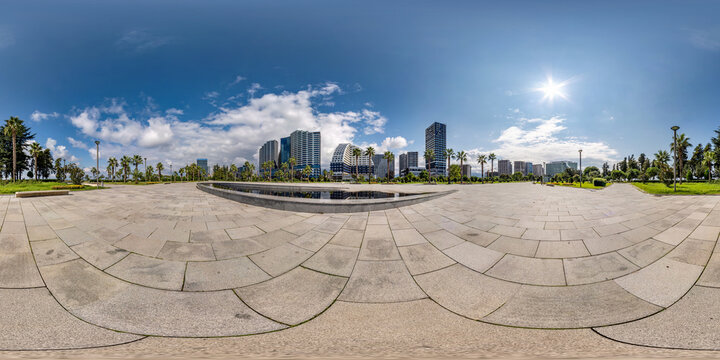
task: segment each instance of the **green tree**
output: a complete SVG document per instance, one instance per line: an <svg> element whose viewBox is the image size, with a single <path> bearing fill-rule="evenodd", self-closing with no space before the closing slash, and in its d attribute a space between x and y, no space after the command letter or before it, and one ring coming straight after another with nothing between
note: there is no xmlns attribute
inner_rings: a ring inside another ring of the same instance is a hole
<svg viewBox="0 0 720 360"><path fill-rule="evenodd" d="M143 159L142 156L135 154L131 159L132 163L135 167L135 171L138 172L138 166L143 163Z"/></svg>
<svg viewBox="0 0 720 360"><path fill-rule="evenodd" d="M498 157L493 153L490 153L488 156L489 161L490 159L491 165L491 174L493 174L491 177L492 178L494 178L494 160Z"/></svg>
<svg viewBox="0 0 720 360"><path fill-rule="evenodd" d="M356 166L356 178L360 179L359 178L359 158L362 154L362 150L359 148L356 147L352 149L352 154L355 158Z"/></svg>
<svg viewBox="0 0 720 360"><path fill-rule="evenodd" d="M463 149L456 154L456 159L460 161L460 165L461 173L460 180L461 184L463 183L462 170L463 165L466 160L468 159L467 154Z"/></svg>
<svg viewBox="0 0 720 360"><path fill-rule="evenodd" d="M238 170L237 165L233 163L233 164L230 165L230 171L232 175L233 181L236 181L237 177ZM283 163L284 169L285 170L287 170L287 163Z"/></svg>
<svg viewBox="0 0 720 360"><path fill-rule="evenodd" d="M434 160L435 155L433 150L432 149L428 149L424 152L424 156L426 164L426 168L430 170L430 166L431 162ZM428 182L432 182L432 175L429 171L428 174ZM422 172L421 174L421 179L422 177Z"/></svg>
<svg viewBox="0 0 720 360"><path fill-rule="evenodd" d="M108 159L108 163L107 168L108 174L111 180L114 181L116 176L116 171L119 164L117 159L114 157L109 157Z"/></svg>
<svg viewBox="0 0 720 360"><path fill-rule="evenodd" d="M303 174L309 183L310 177L310 175L312 171L312 169L310 165L306 165L306 166L302 171Z"/></svg>
<svg viewBox="0 0 720 360"><path fill-rule="evenodd" d="M387 150L384 154L383 158L387 161L388 166L387 167L387 182L390 182L391 178L390 176L391 166L393 163L394 158L394 154L392 152L388 151Z"/></svg>
<svg viewBox="0 0 720 360"><path fill-rule="evenodd" d="M486 158L487 160L487 156L483 154L479 154L477 160L478 164L482 165L481 166L481 177L484 181L485 176L484 171L484 164L486 164L487 163Z"/></svg>
<svg viewBox="0 0 720 360"><path fill-rule="evenodd" d="M291 176L291 180L293 183L295 178L294 174L294 170L297 163L297 161L294 157L290 157L288 160L289 166L290 164Z"/></svg>
<svg viewBox="0 0 720 360"><path fill-rule="evenodd" d="M444 155L444 156L447 161L447 168L448 174L450 169L451 160L454 156L455 155L454 150L450 148L446 148Z"/></svg>
<svg viewBox="0 0 720 360"><path fill-rule="evenodd" d="M712 180L712 166L716 161L716 156L715 152L709 150L704 153L703 160L703 165L707 167L708 171L708 181Z"/></svg>
<svg viewBox="0 0 720 360"><path fill-rule="evenodd" d="M522 172L516 171L512 176L512 180L515 181L521 181L523 179L523 175Z"/></svg>
<svg viewBox="0 0 720 360"><path fill-rule="evenodd" d="M74 185L81 185L82 183L83 178L85 174L83 170L78 167L77 164L71 163L71 164L67 166L67 171L70 177L71 181Z"/></svg>
<svg viewBox="0 0 720 360"><path fill-rule="evenodd" d="M120 161L120 165L123 171L123 182L127 182L127 178L130 174L130 169L131 163L134 163L134 159L127 156L123 156Z"/></svg>
<svg viewBox="0 0 720 360"><path fill-rule="evenodd" d="M164 170L164 165L160 162L158 162L156 166L156 167L158 174L158 178L161 183L163 181L162 176L162 170Z"/></svg>
<svg viewBox="0 0 720 360"><path fill-rule="evenodd" d="M691 146L689 139L683 132L677 138L677 139L670 144L671 151L677 151L677 156L678 164L673 164L674 167L677 166L677 174L682 174L684 162L686 162L688 158L687 148ZM682 185L682 175L680 175L680 182ZM677 150L675 145L675 144L677 144Z"/></svg>
<svg viewBox="0 0 720 360"><path fill-rule="evenodd" d="M453 164L449 167L448 172L448 181L450 181L450 179L456 180L458 179L462 179L462 175L461 168L462 167L457 164Z"/></svg>
<svg viewBox="0 0 720 360"><path fill-rule="evenodd" d="M56 179L60 182L64 182L66 178L66 170L62 163L62 159L61 158L57 158L56 160L55 158L54 168Z"/></svg>
<svg viewBox="0 0 720 360"><path fill-rule="evenodd" d="M19 179L21 173L28 169L27 164L29 159L24 150L29 142L36 136L31 133L29 128L24 125L24 121L16 117L11 116L0 129L3 136L0 145L0 157L5 168L5 174L10 173L11 177L13 181Z"/></svg>
<svg viewBox="0 0 720 360"><path fill-rule="evenodd" d="M38 180L38 172L39 164L38 159L40 156L43 150L39 143L35 142L31 143L29 151L34 160L35 172L34 170L35 180Z"/></svg>

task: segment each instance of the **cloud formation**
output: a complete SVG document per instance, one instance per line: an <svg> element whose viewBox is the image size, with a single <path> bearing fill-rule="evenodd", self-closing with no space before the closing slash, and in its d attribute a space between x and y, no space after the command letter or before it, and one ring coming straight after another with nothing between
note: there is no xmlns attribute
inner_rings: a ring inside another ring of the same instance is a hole
<svg viewBox="0 0 720 360"><path fill-rule="evenodd" d="M358 133L368 133L367 128L372 128L371 133L382 133L387 120L378 112L362 109L357 111L331 112L317 111L317 105L341 93L340 86L331 82L321 86L311 87L295 92L267 93L255 98L248 99L247 103L231 106L221 107L201 120L181 120L182 111L174 108L161 111L142 111L152 115L144 118L129 113L124 102L117 99L110 99L106 104L84 108L69 116L70 121L80 133L92 139L101 139L101 157L140 154L147 157L148 161L181 164L192 162L197 158L208 158L211 163L227 164L247 161L256 162L258 148L266 141L288 136L293 130L322 131L322 165L327 167L337 143L352 142ZM407 146L408 142L402 137L386 138L387 146L398 149ZM70 144L77 147L87 146L69 137ZM94 159L94 149L93 145L88 151ZM259 88L251 85L250 89Z"/></svg>
<svg viewBox="0 0 720 360"><path fill-rule="evenodd" d="M576 160L578 156L578 150L583 149L583 162L584 166L599 165L606 161L611 162L617 160L618 152L602 141L589 141L569 136L563 134L567 127L563 124L566 119L557 116L546 119L540 118L520 118L520 124L508 127L493 142L496 146L491 149L477 149L469 150L472 166L479 171L480 166L477 162L477 155L495 153L499 159L505 159L513 161L529 161L536 164L559 160Z"/></svg>
<svg viewBox="0 0 720 360"><path fill-rule="evenodd" d="M39 122L50 118L54 118L59 116L60 115L56 112L48 113L43 113L37 110L35 110L31 115L30 117L32 121Z"/></svg>

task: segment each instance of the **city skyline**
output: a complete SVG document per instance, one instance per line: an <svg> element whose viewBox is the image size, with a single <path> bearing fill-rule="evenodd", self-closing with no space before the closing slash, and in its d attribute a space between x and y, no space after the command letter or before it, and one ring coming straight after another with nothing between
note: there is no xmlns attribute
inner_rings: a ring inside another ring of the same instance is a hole
<svg viewBox="0 0 720 360"><path fill-rule="evenodd" d="M281 17L268 4L247 2L215 6L179 1L163 23L148 15L165 10L164 2L129 4L111 1L92 6L82 0L72 5L41 1L46 11L39 14L28 10L38 4L5 3L0 21L0 67L14 70L0 73L0 83L13 84L0 99L0 113L25 119L37 135L36 140L54 154L89 168L95 164L94 140L101 140L101 168L109 156L141 153L149 162L185 165L206 157L211 164L257 163L258 148L268 139L280 139L296 129L322 132L322 168L327 169L335 146L345 142L399 153L423 150L424 126L436 121L447 124L447 147L471 154L494 152L500 158L536 163L574 159L578 148L584 149L583 165L600 166L604 161L615 162L628 155L650 154L670 144L670 125L679 125L692 144L707 143L717 125L718 106L713 96L719 90L720 30L714 16L720 9L719 3L699 1L694 8L681 3L636 1L618 8L599 2L557 2L552 8L533 2L491 4L459 1L443 7L433 2L340 4L322 1L283 4L283 12L304 16ZM350 11L356 16L345 23L327 21ZM200 15L213 21L198 23L187 21ZM274 34L262 31L265 27L278 29ZM471 161L474 173L480 171L477 162ZM327 38L321 46L311 39ZM66 21L82 17L90 22ZM112 19L99 15L113 11ZM91 25L98 31L81 31ZM355 39L350 49L346 39Z"/></svg>

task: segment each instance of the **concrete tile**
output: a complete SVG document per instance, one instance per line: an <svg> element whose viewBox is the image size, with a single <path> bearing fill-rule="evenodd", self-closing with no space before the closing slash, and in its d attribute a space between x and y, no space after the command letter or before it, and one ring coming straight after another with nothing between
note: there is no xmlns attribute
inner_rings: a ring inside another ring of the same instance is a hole
<svg viewBox="0 0 720 360"><path fill-rule="evenodd" d="M446 230L441 230L433 232L423 234L426 239L436 247L441 250L444 250L449 248L466 242L466 241L452 234Z"/></svg>
<svg viewBox="0 0 720 360"><path fill-rule="evenodd" d="M469 268L479 272L485 272L503 257L503 253L493 250L485 248L469 242L464 242L444 251L445 254L457 262L466 266Z"/></svg>
<svg viewBox="0 0 720 360"><path fill-rule="evenodd" d="M644 267L657 260L673 249L673 246L653 239L649 239L632 246L619 250L618 253L640 267Z"/></svg>
<svg viewBox="0 0 720 360"><path fill-rule="evenodd" d="M53 239L57 238L57 236L53 230L49 226L45 225L41 225L37 226L27 226L27 234L30 241L37 241Z"/></svg>
<svg viewBox="0 0 720 360"><path fill-rule="evenodd" d="M226 229L226 231L230 238L234 240L261 235L263 234L263 231L258 228L254 226L246 226L244 227L238 227Z"/></svg>
<svg viewBox="0 0 720 360"><path fill-rule="evenodd" d="M688 264L665 258L663 258L638 271L614 280L618 284L626 290L636 296L648 302L659 306L666 307L670 306L687 292L691 288L702 272L702 267Z"/></svg>
<svg viewBox="0 0 720 360"><path fill-rule="evenodd" d="M132 252L147 256L153 257L157 256L165 244L165 240L152 239L148 238L143 238L131 233L131 234L120 240L114 243L114 246Z"/></svg>
<svg viewBox="0 0 720 360"><path fill-rule="evenodd" d="M107 273L129 282L154 288L178 291L182 289L186 265L186 262L163 260L135 254L131 254L126 257L105 270Z"/></svg>
<svg viewBox="0 0 720 360"><path fill-rule="evenodd" d="M639 267L635 265L615 252L605 254L579 258L569 259L564 259L563 263L565 270L565 274L568 285L573 285L593 283L616 278L639 269Z"/></svg>
<svg viewBox="0 0 720 360"><path fill-rule="evenodd" d="M416 275L433 271L449 266L456 262L437 249L432 245L426 242L426 243L417 244L399 248L401 256L411 275Z"/></svg>
<svg viewBox="0 0 720 360"><path fill-rule="evenodd" d="M271 277L246 257L226 260L202 262L188 262L183 291L214 291L246 286L269 280Z"/></svg>
<svg viewBox="0 0 720 360"><path fill-rule="evenodd" d="M291 243L309 251L316 252L322 248L326 243L328 243L333 236L333 234L312 230L291 241Z"/></svg>
<svg viewBox="0 0 720 360"><path fill-rule="evenodd" d="M250 238L243 238L245 239L232 240L217 242L211 244L216 258L220 260L235 258L259 253L268 249L267 247L260 244L256 241Z"/></svg>
<svg viewBox="0 0 720 360"><path fill-rule="evenodd" d="M661 308L637 298L624 290L612 281L584 285L555 287L523 285L513 297L496 311L485 317L481 320L492 323L513 326L544 328L579 328L601 326L633 320L655 313Z"/></svg>
<svg viewBox="0 0 720 360"><path fill-rule="evenodd" d="M379 303L401 302L421 299L427 297L417 285L406 268L403 262L399 261L358 261L347 285L340 295L338 299L343 301Z"/></svg>
<svg viewBox="0 0 720 360"><path fill-rule="evenodd" d="M36 264L39 266L51 265L71 260L78 258L78 255L73 252L64 242L56 238L51 240L37 241L32 243L32 248Z"/></svg>
<svg viewBox="0 0 720 360"><path fill-rule="evenodd" d="M119 261L123 258L128 255L127 251L123 249L115 247L109 244L99 240L95 240L82 243L72 246L71 249L90 264L100 269L104 269Z"/></svg>
<svg viewBox="0 0 720 360"><path fill-rule="evenodd" d="M182 261L201 261L216 260L211 244L197 243L185 243L181 242L167 241L162 248L157 256L159 258L167 260Z"/></svg>
<svg viewBox="0 0 720 360"><path fill-rule="evenodd" d="M295 325L311 319L331 305L345 285L347 278L340 277L324 274L298 267L283 275L263 283L237 289L237 293L243 301L256 311L273 320L286 324Z"/></svg>
<svg viewBox="0 0 720 360"><path fill-rule="evenodd" d="M689 238L701 240L713 241L717 240L720 233L720 226L707 226L701 225L696 228L689 236Z"/></svg>
<svg viewBox="0 0 720 360"><path fill-rule="evenodd" d="M229 236L224 229L214 229L216 230L191 231L190 236L190 242L195 243L209 243L230 240Z"/></svg>
<svg viewBox="0 0 720 360"><path fill-rule="evenodd" d="M633 245L634 243L628 240L620 235L611 235L597 238L593 238L582 240L590 253L594 255L610 252L622 249Z"/></svg>
<svg viewBox="0 0 720 360"><path fill-rule="evenodd" d="M536 240L525 240L504 236L502 236L489 246L487 248L503 253L507 253L512 254L529 257L533 257L537 251L538 245L540 242Z"/></svg>
<svg viewBox="0 0 720 360"><path fill-rule="evenodd" d="M0 288L22 288L39 287L44 286L43 281L39 274L32 254L29 251L21 253L0 253L0 279Z"/></svg>
<svg viewBox="0 0 720 360"><path fill-rule="evenodd" d="M688 238L681 243L667 254L666 258L686 263L705 267L708 261L715 245L715 241L705 241L692 239Z"/></svg>
<svg viewBox="0 0 720 360"><path fill-rule="evenodd" d="M658 240L666 243L672 245L677 245L683 240L691 234L693 230L685 228L677 227L672 227L653 237Z"/></svg>
<svg viewBox="0 0 720 360"><path fill-rule="evenodd" d="M301 265L305 267L321 272L340 276L349 277L351 274L360 249L356 248L343 246L332 244L328 244Z"/></svg>
<svg viewBox="0 0 720 360"><path fill-rule="evenodd" d="M574 241L540 241L535 257L540 258L570 258L590 255L583 242L578 240Z"/></svg>
<svg viewBox="0 0 720 360"><path fill-rule="evenodd" d="M426 293L435 301L451 311L469 318L479 320L496 310L510 299L517 291L521 285L492 278L457 264L437 271L421 275L415 276L415 280Z"/></svg>
<svg viewBox="0 0 720 360"><path fill-rule="evenodd" d="M720 253L715 252L717 253L713 253L699 280L698 279L697 285L720 288Z"/></svg>
<svg viewBox="0 0 720 360"><path fill-rule="evenodd" d="M363 239L364 231L358 230L345 229L341 229L330 241L330 243L343 246L353 247L360 248Z"/></svg>
<svg viewBox="0 0 720 360"><path fill-rule="evenodd" d="M406 229L394 230L392 231L393 237L397 246L401 247L402 246L416 245L418 244L427 243L427 241L418 231L414 229Z"/></svg>
<svg viewBox="0 0 720 360"><path fill-rule="evenodd" d="M524 257L507 254L491 268L485 274L501 279L518 283L540 285L565 285L565 278L563 268L562 260L556 259L541 259Z"/></svg>
<svg viewBox="0 0 720 360"><path fill-rule="evenodd" d="M560 230L531 229L529 229L522 235L522 239L530 240L551 241L557 241L561 240L560 235Z"/></svg>
<svg viewBox="0 0 720 360"><path fill-rule="evenodd" d="M257 254L251 255L250 258L253 262L270 275L274 277L284 273L299 265L309 258L314 253L291 244L286 244Z"/></svg>

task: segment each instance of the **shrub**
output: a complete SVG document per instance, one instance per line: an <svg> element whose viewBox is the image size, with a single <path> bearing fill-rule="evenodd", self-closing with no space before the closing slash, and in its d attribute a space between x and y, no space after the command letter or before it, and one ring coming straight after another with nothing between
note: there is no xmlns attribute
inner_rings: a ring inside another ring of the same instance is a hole
<svg viewBox="0 0 720 360"><path fill-rule="evenodd" d="M606 185L606 180L602 178L594 178L593 181L593 186L601 187L605 187Z"/></svg>

